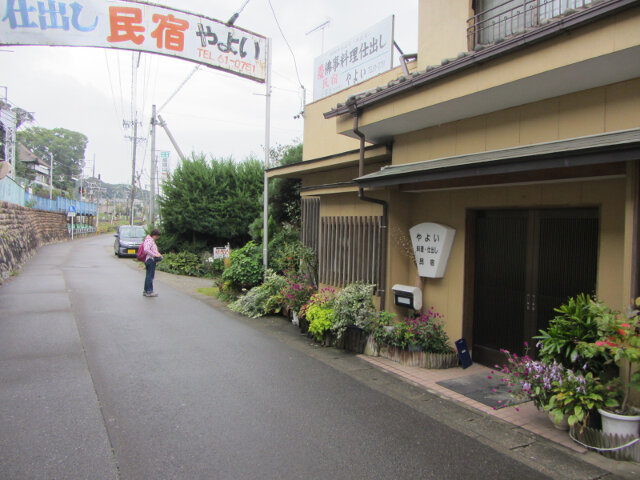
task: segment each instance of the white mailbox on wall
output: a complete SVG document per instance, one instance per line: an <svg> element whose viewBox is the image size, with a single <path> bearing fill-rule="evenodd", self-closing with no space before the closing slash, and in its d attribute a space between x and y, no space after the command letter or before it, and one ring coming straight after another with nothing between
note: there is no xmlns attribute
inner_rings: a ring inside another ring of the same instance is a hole
<svg viewBox="0 0 640 480"><path fill-rule="evenodd" d="M427 222L416 225L410 229L410 233L417 266L418 272L421 277L435 278L442 278L445 273L455 234L455 229L441 224Z"/></svg>

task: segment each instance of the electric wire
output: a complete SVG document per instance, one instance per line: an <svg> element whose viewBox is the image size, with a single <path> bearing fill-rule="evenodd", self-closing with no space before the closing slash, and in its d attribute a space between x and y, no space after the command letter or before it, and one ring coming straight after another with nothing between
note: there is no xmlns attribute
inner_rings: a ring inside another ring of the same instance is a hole
<svg viewBox="0 0 640 480"><path fill-rule="evenodd" d="M124 97L122 85L122 77L120 63L120 56L116 51L116 55L118 70L118 76L120 92L121 108L122 116L124 116L125 109L124 106Z"/></svg>
<svg viewBox="0 0 640 480"><path fill-rule="evenodd" d="M277 16L271 2L271 0L267 0L270 8L273 14L274 19L283 39L289 50L292 56L293 61L298 82L300 87L304 89L302 82L301 82L295 55L292 48L289 43L278 20Z"/></svg>
<svg viewBox="0 0 640 480"><path fill-rule="evenodd" d="M110 68L109 63L107 52L107 50L104 50L106 66L107 68L111 93L114 110L116 117L116 121L120 124L119 120L121 117L118 112L117 109L116 99L113 87L112 76Z"/></svg>

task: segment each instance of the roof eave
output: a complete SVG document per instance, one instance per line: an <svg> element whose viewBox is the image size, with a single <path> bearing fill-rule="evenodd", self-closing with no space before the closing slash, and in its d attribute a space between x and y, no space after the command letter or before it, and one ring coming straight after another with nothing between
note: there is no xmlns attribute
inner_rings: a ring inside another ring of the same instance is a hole
<svg viewBox="0 0 640 480"><path fill-rule="evenodd" d="M348 114L414 89L420 88L431 83L481 64L550 39L562 34L639 5L640 0L617 0L596 4L585 10L557 20L553 22L542 26L476 52L471 52L466 56L411 78L401 77L396 84L370 94L360 99L348 98L344 105L323 114L326 119Z"/></svg>

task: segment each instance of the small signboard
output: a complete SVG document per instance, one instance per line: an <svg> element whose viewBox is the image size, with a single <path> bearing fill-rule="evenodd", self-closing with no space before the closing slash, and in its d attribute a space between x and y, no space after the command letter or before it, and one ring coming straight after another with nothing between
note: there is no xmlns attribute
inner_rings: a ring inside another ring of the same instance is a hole
<svg viewBox="0 0 640 480"><path fill-rule="evenodd" d="M455 229L441 224L427 222L416 225L410 229L410 233L414 251L418 272L421 277L436 278L443 278L446 269L451 249L455 235Z"/></svg>
<svg viewBox="0 0 640 480"><path fill-rule="evenodd" d="M69 206L68 209L67 216L70 217L75 217L76 215L76 210L75 206Z"/></svg>
<svg viewBox="0 0 640 480"><path fill-rule="evenodd" d="M230 248L231 247L228 246L224 247L214 247L213 251L213 255L214 259L222 259L229 258L230 256Z"/></svg>

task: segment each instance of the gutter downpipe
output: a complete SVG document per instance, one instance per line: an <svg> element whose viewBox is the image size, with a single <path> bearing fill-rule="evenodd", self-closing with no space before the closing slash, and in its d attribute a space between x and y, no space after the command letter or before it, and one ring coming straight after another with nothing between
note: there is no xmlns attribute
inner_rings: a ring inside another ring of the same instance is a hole
<svg viewBox="0 0 640 480"><path fill-rule="evenodd" d="M380 199L365 196L363 187L358 186L358 196L360 200L378 204L382 206L381 236L380 281L381 285L378 285L378 294L380 297L380 311L384 311L386 304L386 266L387 262L388 224L388 202ZM358 128L360 111L355 108L352 113L354 120L353 132L360 138L359 158L359 177L364 176L365 136Z"/></svg>

